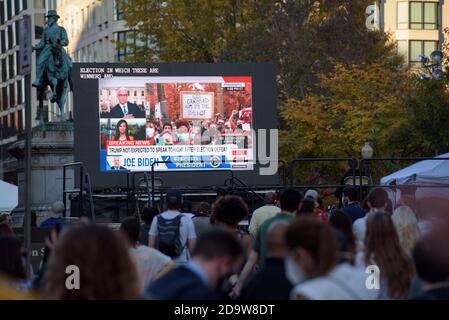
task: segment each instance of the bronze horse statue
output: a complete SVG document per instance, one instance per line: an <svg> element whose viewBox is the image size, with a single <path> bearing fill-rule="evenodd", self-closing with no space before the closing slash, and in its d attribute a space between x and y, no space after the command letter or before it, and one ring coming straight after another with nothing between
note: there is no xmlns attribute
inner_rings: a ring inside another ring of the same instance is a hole
<svg viewBox="0 0 449 320"><path fill-rule="evenodd" d="M60 110L60 120L63 121L65 120L65 114L64 109L66 102L68 90L72 91L72 84L70 75L69 71L60 72L56 72L50 68L48 68L44 71L41 84L37 88L37 98L39 102L38 107L38 112L35 119L40 119L43 115L43 101L47 99L47 89L49 85L52 92L52 96L50 100L52 103L56 102Z"/></svg>
<svg viewBox="0 0 449 320"><path fill-rule="evenodd" d="M64 121L65 116L64 111L68 89L72 89L70 74L72 67L72 61L63 47L68 45L69 41L65 29L57 24L59 17L55 10L49 10L46 16L48 20L41 41L32 49L37 50L42 50L37 58L36 67L36 79L32 85L37 88L37 98L39 102L39 106L37 118L42 117L43 103L46 97L47 86L50 86L52 92L51 103L57 102L60 111L60 120Z"/></svg>

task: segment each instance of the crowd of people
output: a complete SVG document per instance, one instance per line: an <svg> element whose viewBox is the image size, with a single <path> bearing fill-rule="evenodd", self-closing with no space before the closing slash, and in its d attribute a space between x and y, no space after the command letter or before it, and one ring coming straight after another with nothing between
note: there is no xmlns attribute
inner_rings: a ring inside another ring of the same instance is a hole
<svg viewBox="0 0 449 320"><path fill-rule="evenodd" d="M110 136L111 141L119 141L148 140L150 145L208 145L231 144L236 144L243 148L247 147L250 139L248 133L250 127L250 123L245 123L244 116L238 116L238 111L234 110L226 122L223 115L217 114L214 121L207 120L201 121L190 121L180 118L170 122L163 123L161 119L151 120L147 120L145 128L145 137L131 134L128 121L124 119L120 119L117 123L113 132ZM103 124L102 131L103 146L109 134Z"/></svg>
<svg viewBox="0 0 449 320"><path fill-rule="evenodd" d="M118 230L92 224L87 219L73 225L62 225L56 222L46 243L45 255L35 278L26 278L23 246L6 223L0 224L0 286L4 295L45 299L104 299L215 300L222 299L259 300L325 300L329 299L358 300L393 299L449 299L449 238L447 221L429 222L420 220L412 209L402 205L393 210L386 191L381 188L371 189L363 205L357 202L357 190L352 187L343 189L344 207L326 213L322 210L317 190L308 190L304 195L292 187L278 194L270 192L265 195L265 205L254 211L250 218L247 206L241 197L231 194L218 196L213 204L202 202L194 209L192 202L184 201L180 190L169 189L165 198L165 211L161 213L157 208L144 208L141 215L124 218ZM78 289L68 288L67 268L75 266L79 270ZM240 222L250 220L248 231L241 227Z"/></svg>

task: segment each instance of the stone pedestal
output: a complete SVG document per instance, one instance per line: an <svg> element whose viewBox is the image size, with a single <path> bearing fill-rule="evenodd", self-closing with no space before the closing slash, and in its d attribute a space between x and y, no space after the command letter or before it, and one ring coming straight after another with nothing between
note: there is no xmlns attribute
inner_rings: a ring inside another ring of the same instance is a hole
<svg viewBox="0 0 449 320"><path fill-rule="evenodd" d="M63 200L63 165L67 163L73 162L73 122L51 122L41 126L33 128L32 139L32 165L31 170L32 180L31 211L36 212L37 218L37 225L49 215L53 202ZM19 192L19 203L17 208L12 213L14 227L22 227L24 214L25 187L24 174L24 151L25 145L24 136L21 139L9 147L8 151L13 157L17 159L17 173ZM68 169L67 175L66 187L72 189L74 181L73 169Z"/></svg>

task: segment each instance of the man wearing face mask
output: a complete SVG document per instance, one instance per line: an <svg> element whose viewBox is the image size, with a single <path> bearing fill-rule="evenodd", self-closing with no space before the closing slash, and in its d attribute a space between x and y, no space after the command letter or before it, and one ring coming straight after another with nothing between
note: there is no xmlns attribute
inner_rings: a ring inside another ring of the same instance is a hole
<svg viewBox="0 0 449 320"><path fill-rule="evenodd" d="M160 279L154 282L146 291L146 296L151 299L158 300L217 300L223 298L218 291L223 280L237 272L243 263L244 255L244 251L242 246L234 234L218 228L207 232L199 238L195 247L192 260L187 264L178 267Z"/></svg>

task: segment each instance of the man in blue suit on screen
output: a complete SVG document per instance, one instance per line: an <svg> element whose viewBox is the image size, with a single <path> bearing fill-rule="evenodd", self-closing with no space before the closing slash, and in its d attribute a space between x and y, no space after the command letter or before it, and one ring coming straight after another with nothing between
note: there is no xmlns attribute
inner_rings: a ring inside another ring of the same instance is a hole
<svg viewBox="0 0 449 320"><path fill-rule="evenodd" d="M110 118L124 118L128 119L137 118L145 118L145 112L139 108L135 103L128 102L128 90L124 88L118 88L117 91L117 96L119 103L113 107L107 117Z"/></svg>

